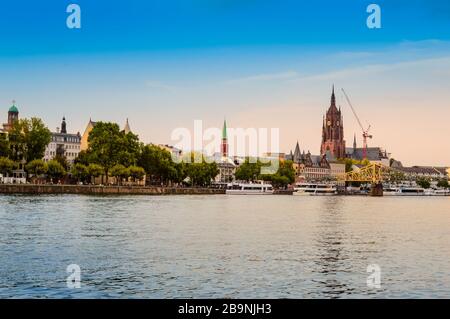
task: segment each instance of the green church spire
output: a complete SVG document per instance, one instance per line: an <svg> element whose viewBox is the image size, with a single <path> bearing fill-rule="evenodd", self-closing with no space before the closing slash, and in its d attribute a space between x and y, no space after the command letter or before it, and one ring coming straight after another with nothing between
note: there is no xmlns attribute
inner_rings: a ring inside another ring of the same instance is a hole
<svg viewBox="0 0 450 319"><path fill-rule="evenodd" d="M224 120L222 135L222 139L227 139L227 131L226 120Z"/></svg>

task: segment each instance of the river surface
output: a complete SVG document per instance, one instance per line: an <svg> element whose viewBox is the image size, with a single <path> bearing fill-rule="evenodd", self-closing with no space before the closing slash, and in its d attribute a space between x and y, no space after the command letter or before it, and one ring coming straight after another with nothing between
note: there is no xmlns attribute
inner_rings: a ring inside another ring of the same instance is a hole
<svg viewBox="0 0 450 319"><path fill-rule="evenodd" d="M450 298L450 197L405 198L265 196L229 196L225 195L203 196L142 196L108 197L65 195L48 196L0 195L0 298L324 298ZM79 265L81 272L80 289L70 289L67 285L67 267L70 263ZM368 265L378 265L380 272L368 272ZM380 288L376 287L377 280L367 280L369 276L380 278Z"/></svg>

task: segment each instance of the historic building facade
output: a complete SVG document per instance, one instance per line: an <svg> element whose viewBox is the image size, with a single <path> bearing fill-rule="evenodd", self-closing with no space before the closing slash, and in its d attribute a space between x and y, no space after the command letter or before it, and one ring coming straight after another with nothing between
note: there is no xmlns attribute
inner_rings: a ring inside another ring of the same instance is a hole
<svg viewBox="0 0 450 319"><path fill-rule="evenodd" d="M305 151L301 152L300 147L298 142L297 142L294 153L291 151L290 155L285 156L287 160L291 160L296 174L296 182L315 181L322 181L331 178L331 168L330 164L327 159L325 154L317 156L318 155L313 155L308 151L306 154Z"/></svg>
<svg viewBox="0 0 450 319"><path fill-rule="evenodd" d="M356 136L355 134L353 145L354 146L350 148L346 148L346 157L352 159L361 161L366 159L372 162L380 163L386 166L390 166L390 153L383 149L379 147L367 147L366 152L364 152L364 148L360 147L357 147ZM363 157L365 153L366 158Z"/></svg>
<svg viewBox="0 0 450 319"><path fill-rule="evenodd" d="M61 125L61 129L57 128L56 132L52 132L51 141L48 145L45 151L43 160L47 162L53 159L57 156L65 157L68 163L72 164L77 157L81 149L81 136L79 132L76 134L71 134L67 133L67 126L66 121L64 116Z"/></svg>
<svg viewBox="0 0 450 319"><path fill-rule="evenodd" d="M322 140L321 147L320 151L321 155L327 155L327 156L335 159L340 158L346 158L346 152L344 136L343 123L343 117L339 106L339 110L336 105L336 101L334 89L334 86L333 86L331 98L331 102L330 106L325 115L323 119L322 128Z"/></svg>

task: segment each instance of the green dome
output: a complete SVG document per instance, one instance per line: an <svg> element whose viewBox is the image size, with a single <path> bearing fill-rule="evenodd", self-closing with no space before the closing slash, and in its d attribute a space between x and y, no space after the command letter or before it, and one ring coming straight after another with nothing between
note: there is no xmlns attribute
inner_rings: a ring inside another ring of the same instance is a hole
<svg viewBox="0 0 450 319"><path fill-rule="evenodd" d="M9 112L18 113L19 112L16 106L14 105L13 105L9 108Z"/></svg>

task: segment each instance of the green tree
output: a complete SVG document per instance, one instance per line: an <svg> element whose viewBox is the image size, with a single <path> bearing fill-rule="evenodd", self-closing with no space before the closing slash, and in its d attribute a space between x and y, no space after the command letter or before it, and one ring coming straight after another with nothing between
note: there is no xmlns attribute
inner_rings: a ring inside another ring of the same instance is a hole
<svg viewBox="0 0 450 319"><path fill-rule="evenodd" d="M116 179L117 184L120 185L122 180L128 177L129 177L130 173L128 169L129 168L127 168L121 164L117 164L111 168L110 171L111 176L115 177Z"/></svg>
<svg viewBox="0 0 450 319"><path fill-rule="evenodd" d="M9 157L10 153L10 144L6 134L0 133L0 157Z"/></svg>
<svg viewBox="0 0 450 319"><path fill-rule="evenodd" d="M25 167L25 168L28 173L33 175L38 178L40 176L46 173L47 173L48 167L46 163L43 160L39 159L35 159L27 164Z"/></svg>
<svg viewBox="0 0 450 319"><path fill-rule="evenodd" d="M170 152L160 147L155 145L150 144L144 146L139 157L137 164L144 169L147 174L151 179L160 181L161 183L165 183L170 180L174 181L178 179L178 175L181 167L174 163Z"/></svg>
<svg viewBox="0 0 450 319"><path fill-rule="evenodd" d="M127 168L129 169L129 173L135 183L136 180L141 180L145 175L145 171L142 167L134 166L134 165Z"/></svg>
<svg viewBox="0 0 450 319"><path fill-rule="evenodd" d="M182 183L186 178L187 176L186 167L184 163L175 163L174 168L176 169L173 171L171 171L170 177L171 181L178 183Z"/></svg>
<svg viewBox="0 0 450 319"><path fill-rule="evenodd" d="M235 178L238 180L250 182L260 179L261 168L262 166L261 162L258 160L247 158L246 158L244 162L237 169L235 174Z"/></svg>
<svg viewBox="0 0 450 319"><path fill-rule="evenodd" d="M13 161L5 157L0 157L0 173L4 176L8 175L9 174L15 169L16 165L17 164Z"/></svg>
<svg viewBox="0 0 450 319"><path fill-rule="evenodd" d="M52 180L55 179L59 179L63 178L66 174L66 170L64 168L59 162L55 160L52 160L47 163L47 174Z"/></svg>
<svg viewBox="0 0 450 319"><path fill-rule="evenodd" d="M437 186L441 188L449 188L449 183L448 179L442 179L438 181Z"/></svg>
<svg viewBox="0 0 450 319"><path fill-rule="evenodd" d="M51 132L44 124L42 120L38 118L32 118L30 119L21 119L15 122L8 134L9 142L11 145L12 154L11 155L14 160L20 160L24 159L29 162L35 159L41 159L44 155L45 149L51 139Z"/></svg>
<svg viewBox="0 0 450 319"><path fill-rule="evenodd" d="M69 167L69 166L66 156L58 154L52 159L60 163L64 168L66 171Z"/></svg>
<svg viewBox="0 0 450 319"><path fill-rule="evenodd" d="M427 178L418 178L416 181L417 184L421 187L425 189L429 189L431 186L431 181Z"/></svg>
<svg viewBox="0 0 450 319"><path fill-rule="evenodd" d="M97 164L93 163L92 163L87 166L87 175L92 183L92 178L96 178L102 175L104 171L103 167Z"/></svg>
<svg viewBox="0 0 450 319"><path fill-rule="evenodd" d="M73 177L77 179L78 183L79 182L85 181L88 176L89 176L88 172L88 168L86 165L79 163L77 163L73 165L70 172Z"/></svg>
<svg viewBox="0 0 450 319"><path fill-rule="evenodd" d="M196 154L192 153L187 156L191 156L190 163L185 163L184 169L187 177L188 177L192 186L209 186L214 178L219 174L219 170L216 163L214 162L209 163L201 154ZM195 162L193 158L197 156L202 156L198 158L202 161L200 162Z"/></svg>
<svg viewBox="0 0 450 319"><path fill-rule="evenodd" d="M101 165L103 167L105 176L109 176L109 170L117 164L128 166L136 163L139 155L141 146L138 139L138 136L130 132L126 134L125 132L120 130L119 126L115 123L97 122L95 126L90 133L88 138L89 144L89 148L86 155L91 162Z"/></svg>
<svg viewBox="0 0 450 319"><path fill-rule="evenodd" d="M295 171L293 167L293 162L291 161L280 161L279 163L279 167L276 173L275 174L267 175L262 175L260 178L266 181L270 181L273 186L277 188L280 188L285 187L290 184L294 183L295 179Z"/></svg>
<svg viewBox="0 0 450 319"><path fill-rule="evenodd" d="M118 163L123 165L127 167L136 164L139 158L140 153L143 146L139 141L139 137L131 132L126 133L126 135L124 131L120 131L120 140L122 144L120 148L121 150L118 155Z"/></svg>
<svg viewBox="0 0 450 319"><path fill-rule="evenodd" d="M93 162L92 155L91 153L86 151L87 150L83 150L79 152L77 158L75 158L74 163L75 164L79 163L84 165L87 166L92 162Z"/></svg>

